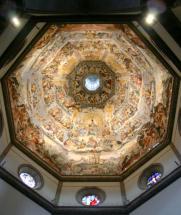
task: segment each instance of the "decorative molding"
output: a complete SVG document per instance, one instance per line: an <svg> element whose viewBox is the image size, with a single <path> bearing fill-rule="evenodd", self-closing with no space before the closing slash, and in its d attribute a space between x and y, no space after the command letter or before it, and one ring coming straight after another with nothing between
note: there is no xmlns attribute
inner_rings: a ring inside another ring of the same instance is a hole
<svg viewBox="0 0 181 215"><path fill-rule="evenodd" d="M171 143L170 146L172 150L176 156L180 163L181 165L181 154L178 150L174 144L175 143Z"/></svg>
<svg viewBox="0 0 181 215"><path fill-rule="evenodd" d="M1 111L1 108L0 110L0 139L1 137L3 132L4 124L3 115Z"/></svg>
<svg viewBox="0 0 181 215"><path fill-rule="evenodd" d="M88 60L90 61L83 61L78 64L68 76L67 78L69 81L69 94L75 101L78 106L83 107L96 107L103 108L105 105L108 99L109 99L114 95L115 91L115 74L104 61L95 61ZM95 91L90 91L86 88L85 84L85 80L89 75L93 75L98 77L100 81L100 87ZM78 86L77 83L82 83ZM90 96L91 94L91 98L90 100Z"/></svg>
<svg viewBox="0 0 181 215"><path fill-rule="evenodd" d="M179 108L178 117L177 122L179 134L181 137L181 108Z"/></svg>
<svg viewBox="0 0 181 215"><path fill-rule="evenodd" d="M126 193L125 185L123 181L121 181L120 184L121 198L122 196L123 205L127 205L129 203L129 199L128 201Z"/></svg>
<svg viewBox="0 0 181 215"><path fill-rule="evenodd" d="M55 206L47 200L41 196L39 194L22 183L14 176L1 167L0 168L0 178L1 178L32 200L49 211L53 214L57 214L71 215L77 213L80 215L82 214L91 215L93 214L98 215L102 214L105 215L127 215L142 204L161 191L175 181L181 177L181 166L177 168L171 173L164 178L159 182L132 201L126 206L106 207L87 208L85 207L62 207L64 206L59 207Z"/></svg>
<svg viewBox="0 0 181 215"><path fill-rule="evenodd" d="M70 208L66 207L68 208L63 208L59 211L57 211L51 214L54 215L76 215L74 214L83 215L129 215L128 211L127 210L123 210L119 208L104 207L103 209L102 207L90 208L85 207L79 208Z"/></svg>
<svg viewBox="0 0 181 215"><path fill-rule="evenodd" d="M106 207L102 208L103 207L89 208L85 207L79 208L74 207L70 208L66 207L68 208L62 208L61 210L53 212L52 215L76 215L74 214L83 215L129 215L128 211L126 210L127 209L123 210L119 208Z"/></svg>
<svg viewBox="0 0 181 215"><path fill-rule="evenodd" d="M55 206L58 205L58 204L60 197L62 189L63 183L64 182L59 181L58 184L56 192L55 197L52 201L52 202Z"/></svg>
<svg viewBox="0 0 181 215"><path fill-rule="evenodd" d="M1 163L4 159L12 147L13 145L11 143L7 145L7 146L1 154L0 157L0 165Z"/></svg>

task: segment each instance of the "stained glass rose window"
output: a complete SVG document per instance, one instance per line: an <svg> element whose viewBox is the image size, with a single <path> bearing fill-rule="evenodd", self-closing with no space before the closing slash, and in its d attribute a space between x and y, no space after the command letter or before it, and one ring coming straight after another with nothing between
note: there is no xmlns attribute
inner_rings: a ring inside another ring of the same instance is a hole
<svg viewBox="0 0 181 215"><path fill-rule="evenodd" d="M95 206L99 204L100 202L100 200L98 196L94 194L89 194L82 197L82 204L88 206Z"/></svg>
<svg viewBox="0 0 181 215"><path fill-rule="evenodd" d="M160 181L163 176L163 166L160 164L152 164L152 165L145 169L142 174L141 174L138 182L138 186L142 189L148 189L150 188Z"/></svg>
<svg viewBox="0 0 181 215"><path fill-rule="evenodd" d="M21 165L19 168L19 172L18 170L20 180L21 180L24 184L33 189L40 189L42 187L43 183L43 178L39 172L39 171L35 169L35 168L30 165Z"/></svg>
<svg viewBox="0 0 181 215"><path fill-rule="evenodd" d="M87 187L85 188L84 188L78 191L76 198L79 203L84 206L97 206L101 204L105 199L105 192L102 190L98 188L94 187Z"/></svg>

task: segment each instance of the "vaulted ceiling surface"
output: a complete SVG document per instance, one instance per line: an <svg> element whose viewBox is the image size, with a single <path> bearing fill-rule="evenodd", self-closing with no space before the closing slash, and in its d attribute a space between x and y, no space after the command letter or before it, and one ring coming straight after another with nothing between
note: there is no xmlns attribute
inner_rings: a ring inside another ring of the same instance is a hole
<svg viewBox="0 0 181 215"><path fill-rule="evenodd" d="M11 131L13 141L20 145L29 153L40 159L57 172L61 176L119 176L142 158L146 156L156 147L165 143L168 138L167 134L172 106L172 97L174 93L174 77L133 31L128 25L102 25L88 24L76 25L51 25L30 51L13 71L9 72L3 80L6 87L5 92L9 98L10 106L9 114L13 120L13 125ZM94 92L85 91L84 81L88 74L100 77L100 88Z"/></svg>

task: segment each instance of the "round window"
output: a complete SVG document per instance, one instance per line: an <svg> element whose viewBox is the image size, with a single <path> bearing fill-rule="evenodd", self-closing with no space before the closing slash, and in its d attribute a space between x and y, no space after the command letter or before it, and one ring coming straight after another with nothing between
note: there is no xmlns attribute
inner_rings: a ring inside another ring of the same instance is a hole
<svg viewBox="0 0 181 215"><path fill-rule="evenodd" d="M99 204L100 202L100 200L98 196L94 194L90 194L83 196L81 202L82 200L82 204L86 206L95 206Z"/></svg>
<svg viewBox="0 0 181 215"><path fill-rule="evenodd" d="M39 172L35 168L30 165L23 165L21 166L20 167L18 172L19 176L19 177L24 184L25 184L29 187L33 189L40 189L43 185L43 178Z"/></svg>
<svg viewBox="0 0 181 215"><path fill-rule="evenodd" d="M36 183L35 179L31 174L26 172L21 172L23 173L19 173L21 174L19 175L21 180L22 180L23 183L27 185L27 186L31 188L35 188L36 187Z"/></svg>
<svg viewBox="0 0 181 215"><path fill-rule="evenodd" d="M87 90L91 92L95 92L96 91L100 88L101 84L101 82L100 77L96 74L89 74L85 77L84 82L84 86L86 89Z"/></svg>
<svg viewBox="0 0 181 215"><path fill-rule="evenodd" d="M101 190L97 188L93 188L87 187L89 188L84 188L82 189L78 192L76 197L78 202L84 206L97 206L101 204L105 199L105 195L104 191Z"/></svg>
<svg viewBox="0 0 181 215"><path fill-rule="evenodd" d="M162 175L160 172L151 172L153 173L149 176L151 177L148 177L147 182L147 188L149 188L155 184L161 179Z"/></svg>
<svg viewBox="0 0 181 215"><path fill-rule="evenodd" d="M163 166L160 164L154 164L150 166L144 170L140 177L138 181L138 185L140 188L141 189L148 189L150 188L158 182L160 181L163 175Z"/></svg>

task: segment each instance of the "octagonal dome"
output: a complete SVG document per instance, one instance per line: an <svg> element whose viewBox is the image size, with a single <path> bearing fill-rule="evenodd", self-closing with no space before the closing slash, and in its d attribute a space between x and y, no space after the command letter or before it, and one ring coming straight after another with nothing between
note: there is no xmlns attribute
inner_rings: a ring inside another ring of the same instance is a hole
<svg viewBox="0 0 181 215"><path fill-rule="evenodd" d="M57 173L62 177L76 176L80 177L107 177L120 176L154 149L166 143L169 139L167 134L172 106L172 99L174 84L174 77L155 56L128 25L80 25L51 25L44 34L34 45L17 67L9 73L3 80L6 86L6 90L10 103L10 113L13 124L11 131L13 141L34 157ZM100 84L93 93L83 90L85 78L93 73L100 77ZM103 70L98 69L102 65Z"/></svg>

